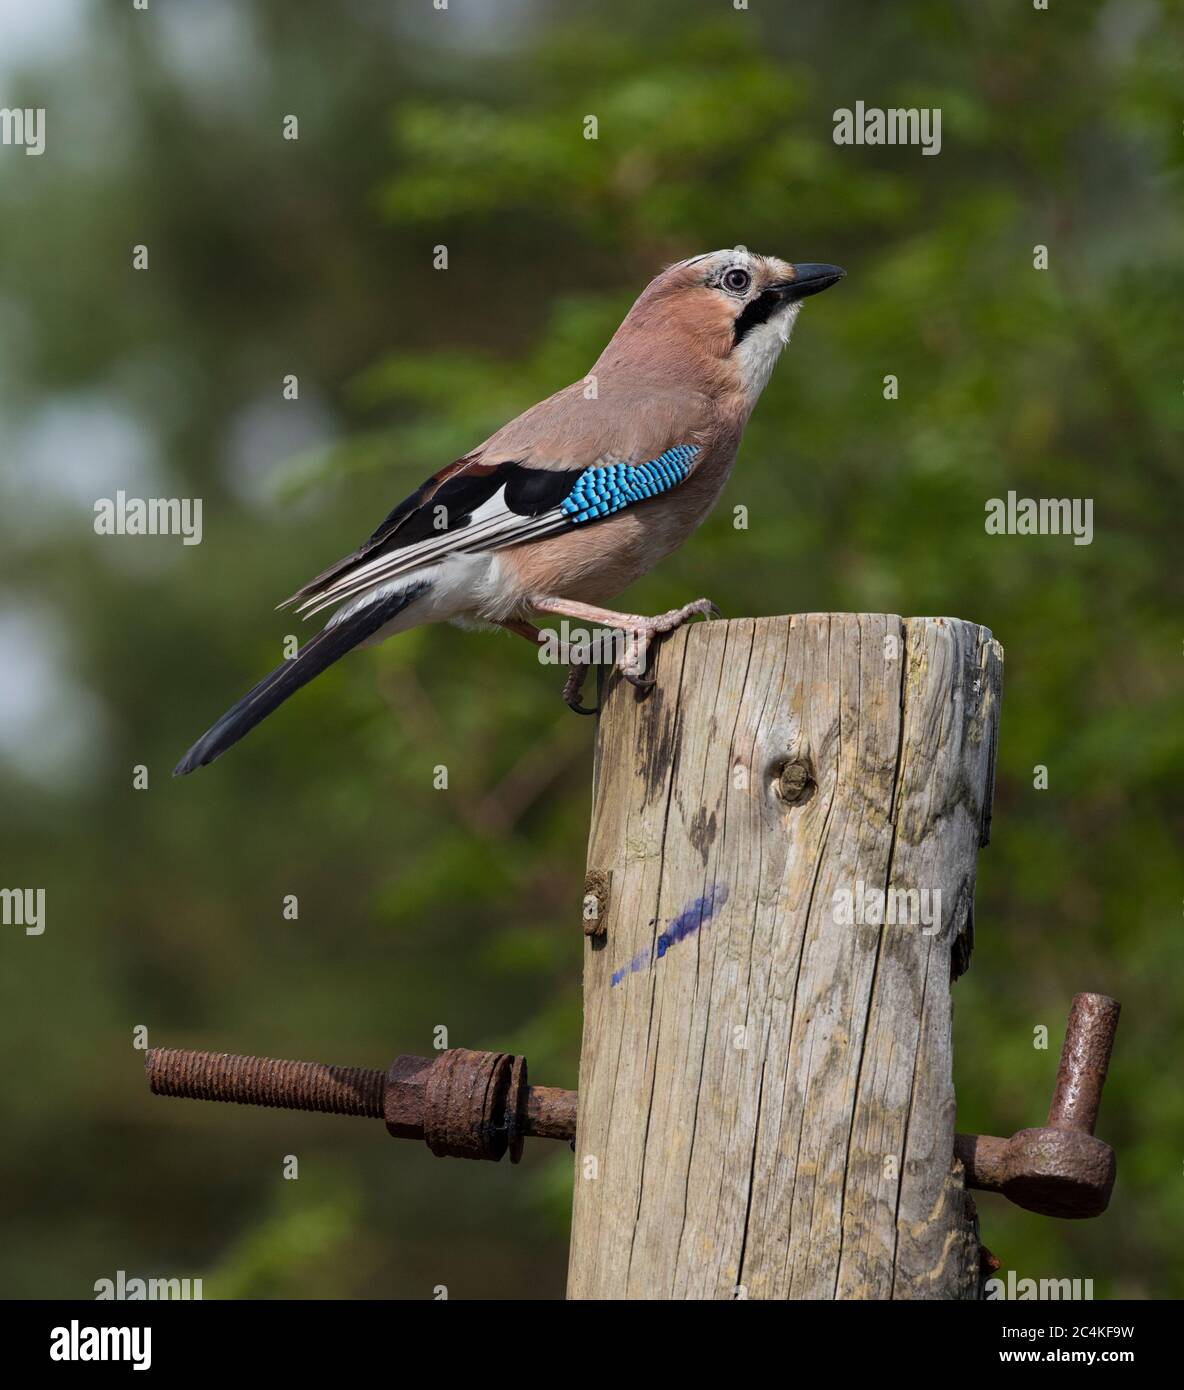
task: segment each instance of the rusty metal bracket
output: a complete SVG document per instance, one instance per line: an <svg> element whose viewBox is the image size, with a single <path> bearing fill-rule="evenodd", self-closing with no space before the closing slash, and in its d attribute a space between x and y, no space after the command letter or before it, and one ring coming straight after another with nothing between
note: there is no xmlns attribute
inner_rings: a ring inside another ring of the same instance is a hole
<svg viewBox="0 0 1184 1390"><path fill-rule="evenodd" d="M529 1084L525 1057L459 1048L442 1051L435 1059L406 1055L396 1056L387 1071L157 1047L145 1053L145 1067L151 1091L156 1095L350 1115L384 1120L391 1138L422 1139L436 1156L498 1161L508 1150L512 1164L519 1162L526 1136L572 1140L575 1133L577 1093Z"/></svg>
<svg viewBox="0 0 1184 1390"><path fill-rule="evenodd" d="M578 1095L572 1091L529 1084L525 1057L456 1047L431 1058L398 1055L386 1070L160 1048L146 1052L145 1064L151 1091L159 1095L360 1116L383 1120L394 1139L423 1139L435 1156L497 1161L507 1152L518 1163L526 1136L574 1141ZM1105 995L1082 993L1073 999L1047 1127L1023 1130L1008 1139L957 1133L953 1152L964 1167L966 1187L1002 1193L1019 1206L1038 1213L1066 1218L1095 1217L1107 1208L1117 1166L1113 1150L1093 1134L1121 1006Z"/></svg>
<svg viewBox="0 0 1184 1390"><path fill-rule="evenodd" d="M1027 1210L1063 1218L1085 1218L1100 1215L1108 1205L1117 1170L1113 1149L1093 1135L1119 1017L1120 1003L1102 994L1080 993L1073 1000L1046 1127L1022 1130L1010 1138L956 1134L954 1153L964 1167L967 1187L1000 1193Z"/></svg>

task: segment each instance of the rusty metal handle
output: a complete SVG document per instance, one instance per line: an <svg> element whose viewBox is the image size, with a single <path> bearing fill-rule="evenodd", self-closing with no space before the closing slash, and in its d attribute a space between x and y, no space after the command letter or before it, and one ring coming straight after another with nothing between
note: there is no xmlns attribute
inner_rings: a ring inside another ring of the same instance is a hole
<svg viewBox="0 0 1184 1390"><path fill-rule="evenodd" d="M1093 1135L1120 1013L1119 1002L1102 994L1080 993L1072 1003L1046 1127L1022 1130L1009 1139L957 1133L954 1150L965 1171L966 1187L1000 1193L1027 1210L1065 1218L1095 1217L1107 1208L1116 1174L1114 1150Z"/></svg>
<svg viewBox="0 0 1184 1390"><path fill-rule="evenodd" d="M1073 999L1047 1124L1049 1128L1075 1130L1092 1135L1096 1126L1102 1091L1107 1074L1121 1007L1114 999L1100 994L1080 993Z"/></svg>

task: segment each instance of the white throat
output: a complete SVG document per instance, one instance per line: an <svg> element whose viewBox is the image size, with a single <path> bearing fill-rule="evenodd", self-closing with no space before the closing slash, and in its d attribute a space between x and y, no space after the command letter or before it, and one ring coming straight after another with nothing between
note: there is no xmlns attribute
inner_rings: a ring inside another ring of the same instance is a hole
<svg viewBox="0 0 1184 1390"><path fill-rule="evenodd" d="M764 323L756 326L749 331L734 352L738 371L745 390L749 410L754 406L765 388L780 354L788 342L800 309L800 303L791 303L780 310Z"/></svg>

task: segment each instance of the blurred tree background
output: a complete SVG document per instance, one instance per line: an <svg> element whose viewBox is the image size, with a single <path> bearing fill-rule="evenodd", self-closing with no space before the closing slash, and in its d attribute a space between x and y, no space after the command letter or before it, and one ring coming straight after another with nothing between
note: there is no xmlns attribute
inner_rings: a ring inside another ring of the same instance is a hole
<svg viewBox="0 0 1184 1390"><path fill-rule="evenodd" d="M294 620L272 605L357 542L420 480L540 397L584 374L639 289L668 260L731 244L847 267L844 285L809 305L750 427L716 516L626 602L652 612L707 592L732 616L835 609L958 615L990 626L1008 654L993 846L980 857L977 954L955 993L959 1128L1002 1134L1043 1119L1071 994L1101 989L1125 1004L1100 1130L1121 1155L1112 1211L1095 1223L1055 1223L983 1197L983 1241L1022 1276L1093 1278L1097 1296L1181 1296L1184 1199L1180 1063L1181 497L1181 5L1133 0L1050 5L942 0L734 6L727 0L576 4L341 0L331 4L11 1L0 5L0 105L47 108L46 154L0 147L0 507L0 829L3 883L47 889L47 930L0 935L2 1293L82 1297L114 1273L204 1278L206 1296L561 1297L572 1175L568 1151L536 1142L521 1167L440 1162L362 1122L150 1099L132 1034L142 1024L151 1043L384 1066L395 1051L428 1052L440 1024L453 1044L524 1051L538 1081L577 1084L581 907L593 726L562 708L557 673L514 638L433 628L343 662L210 770L174 783L169 770L193 738L278 658ZM117 491L204 499L203 544L93 534L93 503ZM834 145L832 112L855 104L941 107L942 151ZM1012 488L1021 496L1094 498L1095 540L985 535L984 505Z"/></svg>

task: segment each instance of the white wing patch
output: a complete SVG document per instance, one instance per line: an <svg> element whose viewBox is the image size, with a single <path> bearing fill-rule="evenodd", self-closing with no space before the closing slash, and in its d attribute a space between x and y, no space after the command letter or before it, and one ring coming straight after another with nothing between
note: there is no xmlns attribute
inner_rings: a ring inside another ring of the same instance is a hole
<svg viewBox="0 0 1184 1390"><path fill-rule="evenodd" d="M300 604L296 611L308 617L371 588L426 566L436 564L453 554L496 549L547 536L569 528L569 517L556 506L534 518L512 511L504 502L504 489L500 489L495 495L473 511L468 524L380 556L350 571L323 591Z"/></svg>

